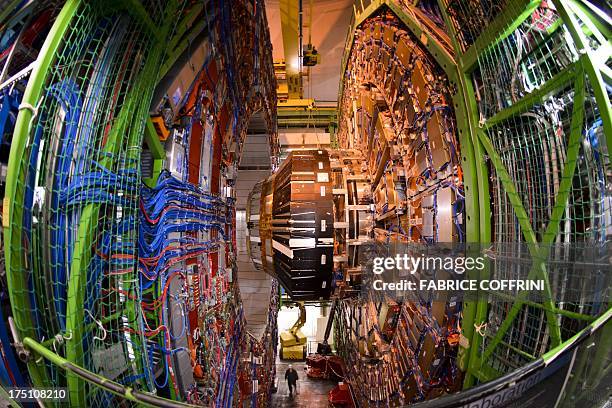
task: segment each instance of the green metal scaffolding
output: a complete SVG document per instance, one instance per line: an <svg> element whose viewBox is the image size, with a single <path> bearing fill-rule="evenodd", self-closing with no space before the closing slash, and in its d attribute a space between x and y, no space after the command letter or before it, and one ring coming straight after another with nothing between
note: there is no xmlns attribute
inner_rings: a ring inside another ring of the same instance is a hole
<svg viewBox="0 0 612 408"><path fill-rule="evenodd" d="M609 152L612 147L612 120L608 88L611 80L609 62L612 55L610 41L610 18L589 3L570 0L554 0L551 7L542 8L542 0L489 1L437 0L444 22L444 36L437 33L416 17L414 3L400 0L360 0L355 3L353 17L346 42L339 94L342 101L344 78L355 31L365 20L384 9L392 11L427 49L447 75L456 92L453 97L462 158L466 196L467 242L481 244L523 242L534 260L530 275L545 280L547 301L530 303L526 293L504 294L482 293L478 301L464 302L462 326L464 340L458 363L465 373L464 388L491 380L570 343L576 333L587 329L603 311L554 302L552 292L556 287L543 265L552 244L562 239L572 243L607 242L602 220L611 210L603 191L597 191L594 173L602 169L605 174L610 173ZM554 119L545 117L551 98L567 102ZM596 139L598 163L584 146L585 134L590 133ZM525 175L547 170L548 183L526 182ZM546 203L540 198L546 194L552 198ZM600 372L593 370L589 375L595 379ZM611 345L603 342L601 352ZM592 205L602 202L603 210Z"/></svg>

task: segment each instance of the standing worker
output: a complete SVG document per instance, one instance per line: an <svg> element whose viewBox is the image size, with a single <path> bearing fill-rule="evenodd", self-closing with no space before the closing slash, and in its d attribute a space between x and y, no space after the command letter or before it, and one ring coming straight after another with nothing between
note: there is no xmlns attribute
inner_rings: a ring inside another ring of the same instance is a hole
<svg viewBox="0 0 612 408"><path fill-rule="evenodd" d="M287 381L291 399L293 396L293 391L296 387L297 380L299 379L297 371L293 368L291 364L289 364L288 368L285 373L285 378Z"/></svg>

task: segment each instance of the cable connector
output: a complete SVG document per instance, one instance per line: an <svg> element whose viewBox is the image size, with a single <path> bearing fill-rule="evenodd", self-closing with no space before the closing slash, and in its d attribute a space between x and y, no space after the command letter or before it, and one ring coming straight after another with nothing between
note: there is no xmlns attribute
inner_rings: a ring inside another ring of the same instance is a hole
<svg viewBox="0 0 612 408"><path fill-rule="evenodd" d="M485 337L486 333L485 332L487 328L488 323L487 322L483 322L479 324L474 323L474 326L477 332L481 337Z"/></svg>
<svg viewBox="0 0 612 408"><path fill-rule="evenodd" d="M9 327L14 341L13 345L17 353L18 358L24 363L28 363L31 359L31 355L30 351L26 349L22 342L20 340L18 332L13 318L10 315L8 318Z"/></svg>

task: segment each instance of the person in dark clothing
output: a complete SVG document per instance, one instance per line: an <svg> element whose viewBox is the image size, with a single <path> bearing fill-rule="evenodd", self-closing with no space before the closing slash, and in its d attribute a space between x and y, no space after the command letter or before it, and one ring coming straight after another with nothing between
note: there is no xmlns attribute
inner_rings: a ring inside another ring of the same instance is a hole
<svg viewBox="0 0 612 408"><path fill-rule="evenodd" d="M288 384L291 399L293 396L293 391L296 387L297 380L299 379L297 371L293 368L291 363L285 373L285 378Z"/></svg>

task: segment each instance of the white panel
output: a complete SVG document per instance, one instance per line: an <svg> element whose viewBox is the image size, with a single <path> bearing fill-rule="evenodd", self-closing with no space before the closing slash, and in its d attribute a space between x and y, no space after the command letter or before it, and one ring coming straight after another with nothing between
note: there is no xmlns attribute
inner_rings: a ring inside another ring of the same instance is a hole
<svg viewBox="0 0 612 408"><path fill-rule="evenodd" d="M286 246L279 242L275 240L272 241L273 247L275 249L276 249L287 256L291 259L293 259L293 251ZM272 257L270 257L269 261L273 261Z"/></svg>
<svg viewBox="0 0 612 408"><path fill-rule="evenodd" d="M296 238L293 238L289 240L289 247L294 248L298 247L301 248L312 248L316 247L316 242L315 238L304 238L300 239Z"/></svg>

